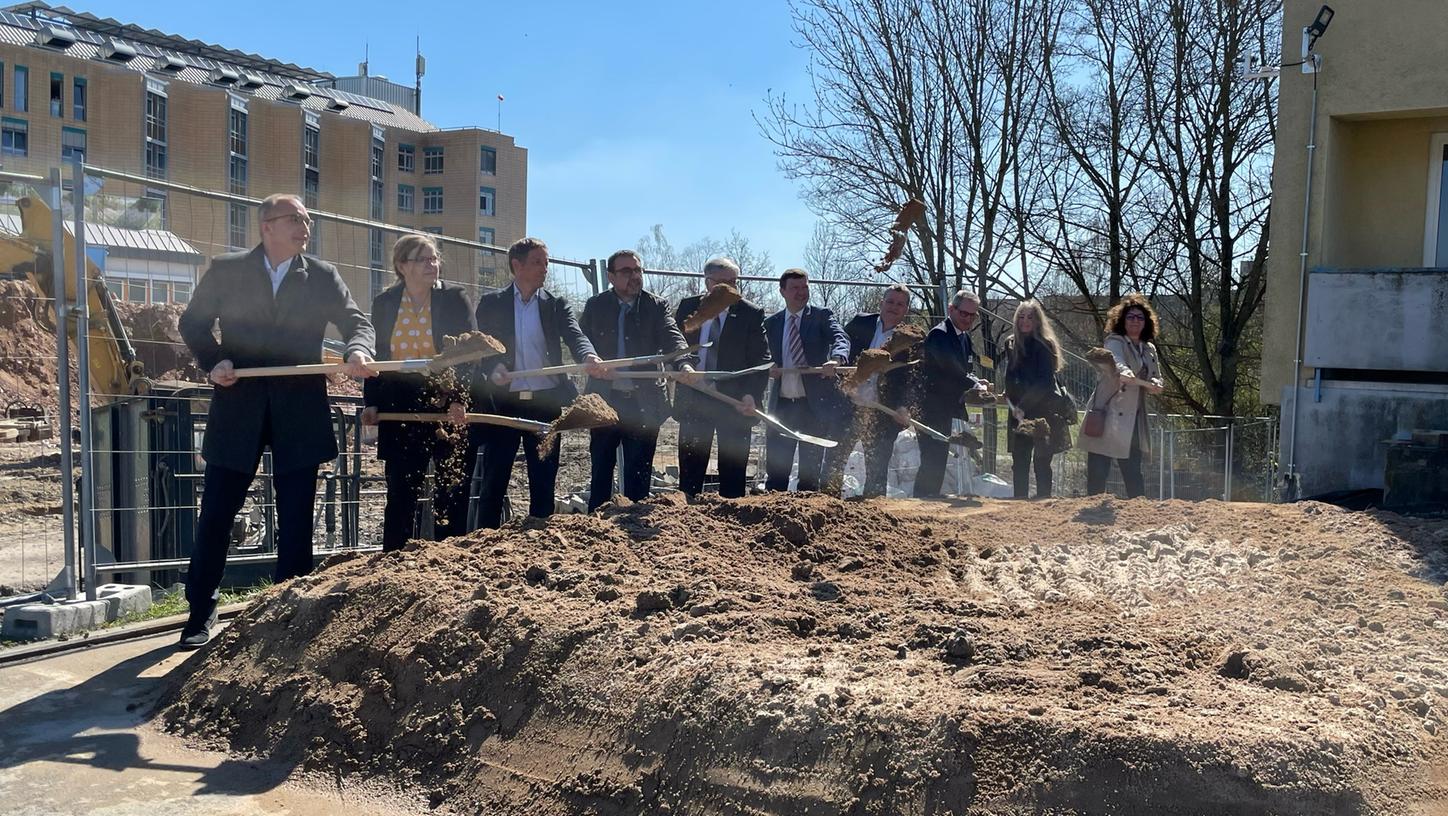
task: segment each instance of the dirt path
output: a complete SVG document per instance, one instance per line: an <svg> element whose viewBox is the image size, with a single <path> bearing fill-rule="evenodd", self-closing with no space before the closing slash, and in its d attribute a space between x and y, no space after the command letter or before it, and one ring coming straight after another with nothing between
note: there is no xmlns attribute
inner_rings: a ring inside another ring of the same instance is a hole
<svg viewBox="0 0 1448 816"><path fill-rule="evenodd" d="M692 813L1442 814L1448 789L1443 710L1448 706L1448 525L1325 507L1096 500L996 503L859 502L786 495L684 505L668 499L508 528L383 556L355 557L272 591L223 636L169 700L163 722L218 747L351 774L384 774L430 791L432 801L472 813Z"/></svg>

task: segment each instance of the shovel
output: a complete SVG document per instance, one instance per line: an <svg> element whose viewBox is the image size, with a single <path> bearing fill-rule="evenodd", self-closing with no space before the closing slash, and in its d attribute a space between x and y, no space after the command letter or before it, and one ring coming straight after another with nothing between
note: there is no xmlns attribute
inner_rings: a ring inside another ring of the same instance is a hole
<svg viewBox="0 0 1448 816"><path fill-rule="evenodd" d="M925 434L941 442L951 443L950 437L910 417L909 424L918 433ZM866 400L857 398L856 403L889 414L892 418L896 418L896 411L876 400Z"/></svg>
<svg viewBox="0 0 1448 816"><path fill-rule="evenodd" d="M696 371L695 374L705 380L717 380L730 379L753 373L765 372L773 367L773 363L765 363L752 367L735 371ZM685 376L685 372L673 371L620 371L613 374L614 379L678 379Z"/></svg>
<svg viewBox="0 0 1448 816"><path fill-rule="evenodd" d="M825 448L831 448L838 445L837 441L808 435L789 428L776 418L756 409L755 415L780 433L797 441L815 445ZM718 392L712 388L698 385L690 385L690 387L736 408L741 408L745 405L743 401Z"/></svg>
<svg viewBox="0 0 1448 816"><path fill-rule="evenodd" d="M471 333L471 337L466 334L457 344L430 358L382 361L374 361L368 366L377 372L411 372L434 373L455 365L471 362L504 353L502 345L492 338L481 333ZM252 367L235 369L234 374L239 378L270 376L292 376L343 373L346 368L346 363L322 363L285 366Z"/></svg>
<svg viewBox="0 0 1448 816"><path fill-rule="evenodd" d="M547 431L549 427L547 423L499 415L480 413L466 413L465 417L467 424L484 424L497 425L540 433ZM434 422L441 423L450 421L449 415L444 413L382 412L376 418L381 421Z"/></svg>
<svg viewBox="0 0 1448 816"><path fill-rule="evenodd" d="M831 367L817 366L815 367L783 368L778 369L780 374L821 375L831 373L849 374L856 370L857 366L837 366ZM918 365L921 360L910 360L912 361L892 362L878 368L875 372L882 374L903 367Z"/></svg>
<svg viewBox="0 0 1448 816"><path fill-rule="evenodd" d="M663 364L695 353L701 349L710 346L712 342L708 344L698 344L667 354L659 354L628 358L621 358L601 361L602 367L610 369L625 368L637 365L656 364ZM586 363L575 363L527 370L509 371L508 376L512 379L583 373L591 366ZM495 384L502 385L495 373L492 378Z"/></svg>

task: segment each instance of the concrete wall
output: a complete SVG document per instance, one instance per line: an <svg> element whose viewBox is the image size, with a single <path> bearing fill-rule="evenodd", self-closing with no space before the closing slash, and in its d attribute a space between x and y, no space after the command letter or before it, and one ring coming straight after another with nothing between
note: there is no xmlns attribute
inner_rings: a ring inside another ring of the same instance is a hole
<svg viewBox="0 0 1448 816"><path fill-rule="evenodd" d="M1448 65L1442 58L1443 43L1448 40L1448 17L1442 0L1394 0L1390 12L1377 0L1336 0L1333 24L1316 45L1324 64L1316 79L1319 97L1307 267L1413 267L1421 265L1431 134L1448 130ZM1277 402L1292 381L1297 325L1299 262L1313 76L1287 67L1280 77L1281 100L1274 168L1272 215L1273 247L1268 259L1262 390L1263 401ZM1283 61L1298 59L1302 27L1313 21L1321 0L1285 0Z"/></svg>
<svg viewBox="0 0 1448 816"><path fill-rule="evenodd" d="M1313 367L1407 371L1448 372L1448 274L1434 270L1334 270L1313 272L1309 279L1314 303L1307 322L1306 363Z"/></svg>
<svg viewBox="0 0 1448 816"><path fill-rule="evenodd" d="M1384 487L1386 448L1382 443L1401 431L1448 427L1448 386L1399 386L1328 382L1323 384L1320 402L1312 388L1287 389L1279 397L1283 401L1281 439L1283 461L1287 457L1292 434L1293 398L1301 400L1296 456L1300 478L1300 496L1304 497L1335 490Z"/></svg>

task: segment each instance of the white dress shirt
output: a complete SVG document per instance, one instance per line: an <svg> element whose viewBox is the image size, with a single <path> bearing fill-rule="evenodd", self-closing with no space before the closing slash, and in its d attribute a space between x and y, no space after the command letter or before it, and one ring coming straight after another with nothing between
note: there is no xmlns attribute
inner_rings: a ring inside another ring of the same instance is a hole
<svg viewBox="0 0 1448 816"><path fill-rule="evenodd" d="M537 290L529 300L525 302L516 286L514 286L515 362L515 370L528 370L545 367L547 363L547 354L540 314L540 302L544 295L544 290ZM536 376L512 379L509 386L512 392L543 390L554 387L558 382L557 376Z"/></svg>
<svg viewBox="0 0 1448 816"><path fill-rule="evenodd" d="M282 281L285 277L289 270L294 258L289 258L274 267L270 261L263 252L264 263L270 279L274 296L278 291Z"/></svg>

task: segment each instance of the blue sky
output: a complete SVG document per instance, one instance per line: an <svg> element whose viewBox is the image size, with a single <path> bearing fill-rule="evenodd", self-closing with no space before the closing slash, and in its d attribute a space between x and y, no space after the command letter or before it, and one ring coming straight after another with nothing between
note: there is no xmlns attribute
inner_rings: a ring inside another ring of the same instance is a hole
<svg viewBox="0 0 1448 816"><path fill-rule="evenodd" d="M259 0L245 4L77 0L72 8L341 75L353 74L369 44L372 72L411 85L415 36L421 36L428 69L423 86L423 115L438 126L496 125L496 94L503 94L502 129L530 151L529 231L547 241L557 256L601 257L614 249L633 245L657 222L678 247L707 236L723 239L733 228L770 253L777 267L797 265L815 220L783 175L754 121L769 88L803 100L808 55L794 47L788 7L782 0L738 0L732 3L666 2L450 2L408 3Z"/></svg>

